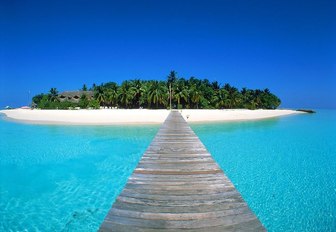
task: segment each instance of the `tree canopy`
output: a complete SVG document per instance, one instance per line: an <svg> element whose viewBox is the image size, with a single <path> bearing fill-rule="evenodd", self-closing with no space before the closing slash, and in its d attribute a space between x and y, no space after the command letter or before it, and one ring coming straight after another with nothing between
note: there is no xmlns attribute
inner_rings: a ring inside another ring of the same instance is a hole
<svg viewBox="0 0 336 232"><path fill-rule="evenodd" d="M227 83L222 85L216 81L212 82L206 79L199 79L195 77L191 77L188 79L178 77L176 71L171 71L166 81L136 79L123 81L120 85L114 82L110 82L99 85L94 84L90 89L94 92L92 99L85 95L87 88L86 84L80 89L84 91L78 102L64 101L59 100L57 88L51 88L48 94L39 94L33 97L32 101L38 108L47 109L67 109L72 107L89 108L109 107L128 108L166 109L170 107L170 98L171 96L172 108L179 109L183 108L190 109L234 109L238 108L255 109L275 109L281 104L281 100L268 89L254 89L242 88L241 90Z"/></svg>

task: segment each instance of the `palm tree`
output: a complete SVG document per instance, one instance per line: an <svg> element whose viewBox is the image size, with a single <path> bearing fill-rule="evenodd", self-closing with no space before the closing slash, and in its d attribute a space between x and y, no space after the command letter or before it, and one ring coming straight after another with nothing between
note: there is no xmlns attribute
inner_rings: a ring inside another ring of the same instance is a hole
<svg viewBox="0 0 336 232"><path fill-rule="evenodd" d="M214 91L218 91L220 89L220 85L218 81L215 81L211 83L212 87Z"/></svg>
<svg viewBox="0 0 336 232"><path fill-rule="evenodd" d="M131 85L130 91L131 90L134 96L133 96L134 101L132 105L134 106L137 105L140 109L142 102L142 95L144 94L145 90L145 88L142 81L138 79L134 79L136 80L132 80L130 85Z"/></svg>
<svg viewBox="0 0 336 232"><path fill-rule="evenodd" d="M230 100L230 107L233 108L237 108L239 107L241 102L242 102L242 98L239 91L236 89L234 90L230 92L229 91L229 95L228 97Z"/></svg>
<svg viewBox="0 0 336 232"><path fill-rule="evenodd" d="M162 105L166 106L167 87L165 86L165 82L153 81L152 80L149 84L149 88L146 90L148 91L147 95L148 99L148 104L150 108L151 103L153 103L155 104L157 109L159 108L159 104L164 104Z"/></svg>
<svg viewBox="0 0 336 232"><path fill-rule="evenodd" d="M129 108L132 102L134 95L132 89L131 91L131 86L129 81L124 81L121 85L119 89L118 95L119 101L123 107L128 108Z"/></svg>
<svg viewBox="0 0 336 232"><path fill-rule="evenodd" d="M52 102L57 102L58 100L58 92L56 88L51 88L49 92L50 92L49 95L49 101Z"/></svg>
<svg viewBox="0 0 336 232"><path fill-rule="evenodd" d="M222 108L220 109L227 108L230 104L230 102L228 98L228 91L225 89L223 88L219 90L215 93L214 99L214 103L216 108Z"/></svg>
<svg viewBox="0 0 336 232"><path fill-rule="evenodd" d="M117 83L113 82L109 82L103 85L104 87L105 100L108 106L116 106L118 101L118 87Z"/></svg>
<svg viewBox="0 0 336 232"><path fill-rule="evenodd" d="M88 98L86 94L82 94L79 101L79 104L78 104L80 108L85 109L88 107L89 103L89 102Z"/></svg>
<svg viewBox="0 0 336 232"><path fill-rule="evenodd" d="M177 72L173 70L172 70L168 76L167 77L167 82L168 86L174 83L177 79Z"/></svg>
<svg viewBox="0 0 336 232"><path fill-rule="evenodd" d="M261 91L260 94L260 100L261 104L258 106L261 108L272 109L276 109L281 103L280 99L270 92L267 88L263 90L265 91Z"/></svg>
<svg viewBox="0 0 336 232"><path fill-rule="evenodd" d="M262 104L261 97L262 91L260 89L256 89L254 92L254 96L253 100L255 104L255 108L262 108Z"/></svg>
<svg viewBox="0 0 336 232"><path fill-rule="evenodd" d="M185 84L185 80L181 78L176 83L174 87L174 99L178 100L177 101L178 107L180 107L182 106L181 102L184 101L186 103L187 103L189 95L187 86Z"/></svg>
<svg viewBox="0 0 336 232"><path fill-rule="evenodd" d="M254 105L252 104L251 103L253 96L253 90L248 89L244 87L243 89L242 87L241 94L241 107L243 108L254 109Z"/></svg>
<svg viewBox="0 0 336 232"><path fill-rule="evenodd" d="M105 102L106 98L105 100L106 95L104 93L104 88L101 86L95 86L94 91L94 97L98 102L100 106L102 106L106 103Z"/></svg>
<svg viewBox="0 0 336 232"><path fill-rule="evenodd" d="M215 95L215 91L212 86L209 80L205 79L204 80L203 79L198 87L201 91L203 94L204 100L202 102L202 107L207 108L215 107L212 105L213 99Z"/></svg>
<svg viewBox="0 0 336 232"><path fill-rule="evenodd" d="M233 87L229 84L225 84L223 88L224 89L228 92L227 96L229 103L228 107L231 108L235 108L239 107L239 103L240 104L242 99L240 93L237 88Z"/></svg>
<svg viewBox="0 0 336 232"><path fill-rule="evenodd" d="M172 70L168 76L167 77L167 86L169 90L168 97L169 95L169 103L170 109L172 109L172 105L173 93L174 95L172 87L174 83L175 83L178 78L177 77L177 72L173 70Z"/></svg>
<svg viewBox="0 0 336 232"><path fill-rule="evenodd" d="M96 87L97 87L95 83L93 83L91 88L88 90L94 91Z"/></svg>
<svg viewBox="0 0 336 232"><path fill-rule="evenodd" d="M199 103L201 99L203 96L201 91L197 88L196 84L192 84L189 90L189 94L191 102L195 105L196 105L197 110L199 107Z"/></svg>
<svg viewBox="0 0 336 232"><path fill-rule="evenodd" d="M112 89L105 89L104 94L104 99L107 106L112 107L110 106L114 106L116 105L117 97L117 92Z"/></svg>

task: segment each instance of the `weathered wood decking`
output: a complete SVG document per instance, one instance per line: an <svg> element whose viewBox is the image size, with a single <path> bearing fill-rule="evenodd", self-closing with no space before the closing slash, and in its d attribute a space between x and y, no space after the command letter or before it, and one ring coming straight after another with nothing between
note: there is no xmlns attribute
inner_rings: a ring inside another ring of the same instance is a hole
<svg viewBox="0 0 336 232"><path fill-rule="evenodd" d="M233 185L213 159L204 146L177 110L172 111L158 132L131 176L123 190L116 200L101 226L99 231L208 231L265 231L264 227L252 212Z"/></svg>

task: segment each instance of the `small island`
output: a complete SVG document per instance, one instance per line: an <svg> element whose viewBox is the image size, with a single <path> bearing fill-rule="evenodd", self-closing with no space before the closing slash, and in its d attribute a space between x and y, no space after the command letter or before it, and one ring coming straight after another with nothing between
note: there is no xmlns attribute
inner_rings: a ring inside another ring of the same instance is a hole
<svg viewBox="0 0 336 232"><path fill-rule="evenodd" d="M186 79L182 77L178 77L176 71L171 71L166 81L136 79L123 81L120 86L114 82L110 82L99 85L94 84L89 89L85 83L80 90L74 91L67 91L59 93L56 88L51 88L49 93L42 93L37 95L32 98L32 104L33 108L46 109L89 109L110 108L133 109L140 109L144 108L151 109L275 109L281 104L281 100L267 88L263 90L243 88L241 90L229 84L222 85L216 81L211 82L206 79L200 79L193 77Z"/></svg>
<svg viewBox="0 0 336 232"><path fill-rule="evenodd" d="M162 124L171 110L179 110L184 119L188 122L208 122L254 120L258 120L295 114L305 113L301 111L277 109L282 101L267 88L263 90L243 88L241 90L229 84L220 85L218 81L209 82L209 80L192 77L188 79L178 77L176 71L170 71L166 81L136 79L123 81L120 86L115 82L109 82L98 85L93 84L89 89L85 83L80 90L59 92L56 88L51 88L49 93L42 93L33 97L31 107L0 111L10 119L41 124L101 125L124 124Z"/></svg>
<svg viewBox="0 0 336 232"><path fill-rule="evenodd" d="M297 111L301 112L310 113L313 114L311 113L316 113L316 111L309 109L297 109Z"/></svg>

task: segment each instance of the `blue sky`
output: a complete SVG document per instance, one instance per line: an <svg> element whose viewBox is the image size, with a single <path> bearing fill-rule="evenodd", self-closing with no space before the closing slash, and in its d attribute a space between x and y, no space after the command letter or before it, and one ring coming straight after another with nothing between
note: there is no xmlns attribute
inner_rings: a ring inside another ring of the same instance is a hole
<svg viewBox="0 0 336 232"><path fill-rule="evenodd" d="M282 99L282 107L331 108L336 108L336 55L335 40L336 22L335 18L336 6L333 0L300 1L294 0L286 1L226 0L215 1L211 0L198 1L179 0L159 1L155 0L113 1L64 0L52 1L30 1L0 0L0 108L8 105L19 106L28 104L28 97L43 92L48 92L51 87L56 87L59 91L80 89L84 83L89 85L112 81L119 83L123 80L136 78L165 80L170 70L176 70L179 76L187 78L194 76L231 84L239 88L268 88Z"/></svg>

